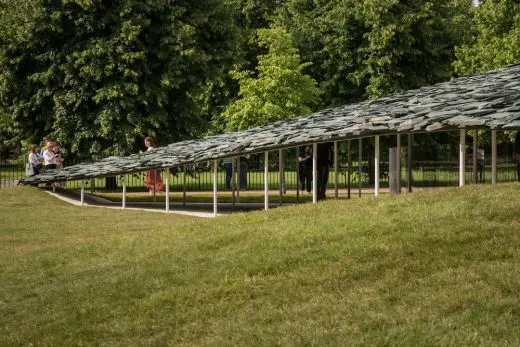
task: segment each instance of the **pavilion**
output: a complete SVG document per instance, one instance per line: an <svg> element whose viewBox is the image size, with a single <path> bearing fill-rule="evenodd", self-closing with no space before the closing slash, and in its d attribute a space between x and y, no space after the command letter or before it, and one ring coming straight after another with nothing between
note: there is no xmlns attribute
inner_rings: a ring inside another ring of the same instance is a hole
<svg viewBox="0 0 520 347"><path fill-rule="evenodd" d="M411 135L415 133L454 131L460 131L459 162L459 186L464 186L466 151L465 139L467 129L490 129L492 136L492 184L497 183L497 131L520 129L520 63L494 71L455 79L450 81L377 99L322 110L307 116L278 122L244 131L234 132L204 138L178 142L146 152L123 157L109 157L93 163L76 165L64 168L58 172L50 172L26 179L23 183L44 183L75 180L81 180L81 202L84 197L84 182L88 179L126 174L156 169L166 170L166 208L169 212L169 181L171 168L209 161L213 162L213 208L215 217L217 213L217 180L218 160L263 152L265 157L265 209L268 209L268 157L270 152L306 145L313 145L313 202L317 203L316 169L317 165L316 150L318 143L333 142L336 149L338 141L361 139L374 136L375 140L374 167L374 193L379 196L380 156L379 136L396 136L398 154L400 149L401 135ZM122 208L126 205L126 187L123 179L123 193ZM473 150L473 171L476 172L476 150ZM337 158L335 154L335 165L337 169Z"/></svg>

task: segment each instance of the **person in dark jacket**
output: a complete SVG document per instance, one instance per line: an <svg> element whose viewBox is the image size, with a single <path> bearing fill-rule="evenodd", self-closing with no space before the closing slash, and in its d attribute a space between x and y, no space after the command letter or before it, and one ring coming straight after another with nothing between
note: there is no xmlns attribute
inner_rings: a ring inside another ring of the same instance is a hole
<svg viewBox="0 0 520 347"><path fill-rule="evenodd" d="M331 142L327 143L319 143L317 146L317 199L318 201L326 199L326 193L329 175L329 170L332 165L333 157L333 146Z"/></svg>
<svg viewBox="0 0 520 347"><path fill-rule="evenodd" d="M306 191L310 193L311 192L312 178L312 166L311 147L307 145L303 148L300 148L298 156L299 168L298 166L299 174L299 179L300 183L301 191Z"/></svg>

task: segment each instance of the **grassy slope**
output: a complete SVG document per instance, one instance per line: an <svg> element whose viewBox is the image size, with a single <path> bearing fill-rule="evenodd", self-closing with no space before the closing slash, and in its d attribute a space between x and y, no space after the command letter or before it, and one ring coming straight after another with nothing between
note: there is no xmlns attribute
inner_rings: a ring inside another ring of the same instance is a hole
<svg viewBox="0 0 520 347"><path fill-rule="evenodd" d="M517 183L493 187L481 186L357 200L325 202L204 220L176 215L74 207L53 199L45 193L28 188L0 189L0 344L75 345L85 344L130 345L342 345L373 344L426 345L451 344L520 345L520 201Z"/></svg>

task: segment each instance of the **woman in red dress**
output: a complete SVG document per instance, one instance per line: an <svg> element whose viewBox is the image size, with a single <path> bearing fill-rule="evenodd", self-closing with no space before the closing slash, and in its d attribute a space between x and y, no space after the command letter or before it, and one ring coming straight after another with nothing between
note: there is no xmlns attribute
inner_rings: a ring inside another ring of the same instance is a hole
<svg viewBox="0 0 520 347"><path fill-rule="evenodd" d="M148 170L146 174L145 185L148 190L150 194L153 194L155 186L155 192L159 192L162 191L163 187L162 177L161 176L159 170ZM155 148L154 140L150 137L145 137L144 143L147 148L147 152Z"/></svg>

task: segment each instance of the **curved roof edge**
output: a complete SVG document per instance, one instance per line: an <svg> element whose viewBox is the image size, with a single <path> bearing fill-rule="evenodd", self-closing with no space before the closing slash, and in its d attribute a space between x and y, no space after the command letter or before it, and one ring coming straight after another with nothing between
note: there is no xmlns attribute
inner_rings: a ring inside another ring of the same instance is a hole
<svg viewBox="0 0 520 347"><path fill-rule="evenodd" d="M94 178L144 171L149 169L173 167L271 150L283 149L316 142L354 139L367 136L392 134L443 131L467 128L486 128L504 130L520 128L520 63L490 72L477 74L380 98L323 110L307 116L277 122L244 131L234 132L203 138L178 142L146 152L125 157L109 157L90 164L80 164L64 168L60 172L48 173L26 179L21 183L47 182Z"/></svg>

